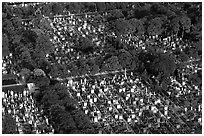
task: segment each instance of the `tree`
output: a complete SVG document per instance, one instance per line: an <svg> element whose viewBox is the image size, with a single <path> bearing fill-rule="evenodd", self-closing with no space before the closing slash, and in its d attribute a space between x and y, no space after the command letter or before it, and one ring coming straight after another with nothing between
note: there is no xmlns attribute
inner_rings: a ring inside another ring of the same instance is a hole
<svg viewBox="0 0 204 136"><path fill-rule="evenodd" d="M88 38L80 37L78 41L78 45L77 43L76 46L72 47L78 51L82 51L84 53L88 53L93 51L94 47L93 42Z"/></svg>
<svg viewBox="0 0 204 136"><path fill-rule="evenodd" d="M15 119L11 116L13 115L8 114L4 116L2 122L2 133L5 134L17 134L17 127Z"/></svg>
<svg viewBox="0 0 204 136"><path fill-rule="evenodd" d="M9 42L8 38L6 34L3 34L2 41L2 57L8 56L9 54Z"/></svg>
<svg viewBox="0 0 204 136"><path fill-rule="evenodd" d="M105 61L106 68L107 66L108 71L113 71L122 69L122 68L119 63L118 58L117 56L113 56L109 58Z"/></svg>
<svg viewBox="0 0 204 136"><path fill-rule="evenodd" d="M119 62L123 69L126 69L124 68L129 69L134 69L135 67L134 68L132 64L134 64L133 61L132 55L127 51L123 49L121 50L120 51L118 57Z"/></svg>
<svg viewBox="0 0 204 136"><path fill-rule="evenodd" d="M93 75L97 73L99 73L100 70L98 65L94 64L96 65L93 65L90 71L91 74Z"/></svg>
<svg viewBox="0 0 204 136"><path fill-rule="evenodd" d="M169 79L170 75L173 75L176 68L175 57L168 53L164 53L160 51L155 48L151 47L153 48L148 48L148 50L146 51L141 51L139 54L138 58L141 64L140 68L139 66L139 72L140 70L143 74L146 69L147 75L151 77L152 75L156 77L156 78L160 83L164 80L168 81L167 80Z"/></svg>
<svg viewBox="0 0 204 136"><path fill-rule="evenodd" d="M179 17L178 16L172 19L170 25L171 23L171 26L173 33L176 33L176 36L179 30Z"/></svg>
<svg viewBox="0 0 204 136"><path fill-rule="evenodd" d="M106 40L106 45L104 47L105 52L113 54L117 53L118 50L123 49L127 49L127 44L126 44L123 42L122 42L120 37L107 36L105 40Z"/></svg>
<svg viewBox="0 0 204 136"><path fill-rule="evenodd" d="M126 20L121 18L118 19L114 22L116 35L118 36L130 33L132 30L133 32L131 24Z"/></svg>
<svg viewBox="0 0 204 136"><path fill-rule="evenodd" d="M151 12L150 11L151 5L149 4L144 4L144 6L139 7L135 9L134 10L134 18L139 19L143 18L147 16L150 16Z"/></svg>
<svg viewBox="0 0 204 136"><path fill-rule="evenodd" d="M159 3L153 3L151 7L151 10L152 14L159 15L157 14L162 14L166 15L168 11L168 8L167 8L163 5Z"/></svg>
<svg viewBox="0 0 204 136"><path fill-rule="evenodd" d="M50 40L49 36L45 35L39 35L37 39L36 40L36 46L35 51L38 51L43 52L44 55L52 53L54 51L54 47L51 41Z"/></svg>
<svg viewBox="0 0 204 136"><path fill-rule="evenodd" d="M155 68L156 67L155 69L158 69L163 72L164 76L168 76L167 77L171 75L171 73L172 75L176 67L175 63L175 59L171 54L167 54L167 53L165 54L159 54L159 61L160 59L159 65L155 64Z"/></svg>
<svg viewBox="0 0 204 136"><path fill-rule="evenodd" d="M95 133L95 131L93 127L90 122L90 120L87 115L82 112L84 111L78 110L73 110L71 114L72 114L73 118L75 121L78 129L83 133L87 134L91 134Z"/></svg>
<svg viewBox="0 0 204 136"><path fill-rule="evenodd" d="M182 16L180 19L180 23L182 28L184 32L189 33L190 32L191 24L191 19L186 16Z"/></svg>
<svg viewBox="0 0 204 136"><path fill-rule="evenodd" d="M50 118L52 121L55 129L55 133L59 133L70 134L72 131L77 129L77 128L73 119L69 112L65 111L63 107L57 104L50 106Z"/></svg>
<svg viewBox="0 0 204 136"><path fill-rule="evenodd" d="M101 69L103 64L104 56L99 55L95 57L97 58L93 59L95 60L95 64L100 68L98 69Z"/></svg>
<svg viewBox="0 0 204 136"><path fill-rule="evenodd" d="M33 76L35 77L30 80L34 82L33 83L37 86L35 87L43 87L41 88L49 86L50 82L50 81L48 77L41 76L37 76L39 77Z"/></svg>
<svg viewBox="0 0 204 136"><path fill-rule="evenodd" d="M144 22L142 19L137 19L133 18L129 20L129 21L133 28L137 36L138 35L143 35L145 33L145 29Z"/></svg>
<svg viewBox="0 0 204 136"><path fill-rule="evenodd" d="M78 62L79 74L82 75L88 74L89 69L90 69L88 65L87 64L85 59L80 59Z"/></svg>
<svg viewBox="0 0 204 136"><path fill-rule="evenodd" d="M107 17L107 21L109 21L117 19L124 17L123 12L122 14L121 10L115 9L117 10L113 10L109 13L108 13Z"/></svg>
<svg viewBox="0 0 204 136"><path fill-rule="evenodd" d="M97 11L105 11L106 10L106 6L105 2L96 2Z"/></svg>
<svg viewBox="0 0 204 136"><path fill-rule="evenodd" d="M158 17L154 18L149 21L149 25L147 29L147 34L150 35L160 35L163 31L163 30L162 26L163 22L162 18Z"/></svg>
<svg viewBox="0 0 204 136"><path fill-rule="evenodd" d="M117 7L116 6L114 2L107 2L105 3L106 7L106 10L113 10Z"/></svg>
<svg viewBox="0 0 204 136"><path fill-rule="evenodd" d="M63 13L64 6L63 3L52 3L52 12L54 15L58 14L58 15Z"/></svg>

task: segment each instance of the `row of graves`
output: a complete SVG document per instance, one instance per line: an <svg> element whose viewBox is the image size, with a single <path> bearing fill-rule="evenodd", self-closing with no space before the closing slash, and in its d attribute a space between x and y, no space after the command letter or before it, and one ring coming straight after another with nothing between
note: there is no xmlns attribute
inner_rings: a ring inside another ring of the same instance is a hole
<svg viewBox="0 0 204 136"><path fill-rule="evenodd" d="M19 77L17 75L11 74L3 74L2 79L2 115L3 119L4 119L6 115L11 115L16 122L17 128L16 133L21 134L31 133L40 134L45 134L54 133L54 131L47 118L47 117L42 114L43 112L41 108L36 106L36 104L33 98L32 92L33 92L37 89L33 83L26 83L18 82Z"/></svg>
<svg viewBox="0 0 204 136"><path fill-rule="evenodd" d="M62 84L66 85L68 91L74 99L78 101L78 107L82 109L89 117L92 123L98 132L102 134L121 133L132 134L136 133L143 134L162 133L160 134L185 133L195 133L195 130L202 126L201 113L202 109L202 105L198 103L197 107L191 105L187 107L186 104L182 105L179 101L175 100L175 98L183 97L191 92L190 88L180 85L172 78L172 90L178 90L170 92L168 97L161 93L155 93L153 89L141 82L141 78L134 72L124 72L120 72L109 74L103 74L92 76L78 77L62 81ZM37 89L33 83L16 83L18 77L13 75L3 75L2 100L2 107L3 117L7 114L11 114L17 123L19 133L27 133L31 132L36 133L55 133L46 116L42 115L43 111L40 107L37 107L32 95L32 93ZM188 90L185 94L183 90ZM198 89L197 93L201 93Z"/></svg>
<svg viewBox="0 0 204 136"><path fill-rule="evenodd" d="M127 73L121 72L107 77L101 76L97 76L80 78L72 80L65 84L69 87L69 92L77 101L78 99L79 106L90 118L90 119L94 125L98 129L99 133L123 133L132 134L136 133L143 134L147 134L151 133L156 134L160 133L163 134L170 134L179 133L183 134L190 133L195 133L196 129L202 128L201 115L202 106L200 103L196 106L187 106L178 102L180 96L185 98L183 90L187 90L190 94L190 89L184 86L176 84L176 82L172 77L172 83L171 90L168 96L162 93L157 93L145 84L141 82L141 78L132 72ZM198 94L201 91L197 90ZM178 90L174 92L172 90ZM178 100L175 100L176 97Z"/></svg>

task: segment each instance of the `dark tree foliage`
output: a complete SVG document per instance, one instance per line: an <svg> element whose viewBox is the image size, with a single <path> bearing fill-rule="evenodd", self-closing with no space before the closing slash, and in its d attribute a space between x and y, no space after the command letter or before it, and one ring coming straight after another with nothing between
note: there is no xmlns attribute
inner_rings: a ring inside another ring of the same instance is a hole
<svg viewBox="0 0 204 136"><path fill-rule="evenodd" d="M171 25L173 33L175 33L177 35L179 34L182 38L184 35L184 33L189 33L190 31L191 24L191 20L187 17L183 16L175 16L171 21Z"/></svg>
<svg viewBox="0 0 204 136"><path fill-rule="evenodd" d="M96 56L95 60L95 64L99 67L100 70L101 68L103 63L104 57L100 55Z"/></svg>
<svg viewBox="0 0 204 136"><path fill-rule="evenodd" d="M150 79L153 80L155 79L151 79L151 76L157 77L155 78L160 82L158 83L163 83L160 85L163 85L163 89L165 89L166 85L168 85L169 81L169 76L174 74L174 72L176 69L175 57L168 53L164 53L154 48L150 48L146 50L148 51L142 51L139 53L138 60L140 61L140 65L138 70L143 73L144 76L144 73L146 78L150 77Z"/></svg>
<svg viewBox="0 0 204 136"><path fill-rule="evenodd" d="M105 2L96 2L97 11L105 11L106 10L106 6Z"/></svg>
<svg viewBox="0 0 204 136"><path fill-rule="evenodd" d="M149 21L149 25L147 29L147 34L150 35L160 35L163 31L162 24L163 26L163 19L159 17L155 17L157 18L154 18Z"/></svg>
<svg viewBox="0 0 204 136"><path fill-rule="evenodd" d="M36 99L39 104L42 105L46 115L48 115L49 121L50 119L52 123L56 132L54 133L61 133L65 134L72 133L81 133L83 130L83 133L88 133L94 130L90 124L89 120L83 112L76 108L77 102L76 104L75 100L70 97L67 91L68 88L67 88L59 83L57 83L55 84L50 86L50 88L48 88L48 86L39 92L37 92L38 94L37 93L38 96L35 95L37 99ZM83 121L84 119L83 128L81 128L81 126L75 121L79 121L81 124ZM77 116L77 114L75 115L71 114L74 112L79 112L81 116ZM76 115L77 117L77 119L76 120ZM91 130L89 129L92 128Z"/></svg>
<svg viewBox="0 0 204 136"><path fill-rule="evenodd" d="M176 66L175 65L175 59L172 55L167 53L166 54L160 53L158 57L160 61L158 65L157 64L157 62L155 63L155 69L159 69L157 70L162 71L165 76L170 76L174 71ZM156 64L157 66L156 68Z"/></svg>
<svg viewBox="0 0 204 136"><path fill-rule="evenodd" d="M79 71L77 66L74 62L70 64L70 68L71 74L72 76L76 76L80 74L78 73Z"/></svg>
<svg viewBox="0 0 204 136"><path fill-rule="evenodd" d="M191 75L190 76L189 78L192 84L198 85L198 86L202 84L202 79L201 70L199 73L195 73Z"/></svg>
<svg viewBox="0 0 204 136"><path fill-rule="evenodd" d="M153 15L157 14L161 14L166 15L168 11L168 7L167 9L165 6L158 3L153 3L151 7L151 11Z"/></svg>
<svg viewBox="0 0 204 136"><path fill-rule="evenodd" d="M53 52L54 51L53 44L51 42L49 37L45 35L39 35L37 39L36 38L37 42L36 45L37 45L35 49L36 53L38 51L43 52L43 54L48 54Z"/></svg>
<svg viewBox="0 0 204 136"><path fill-rule="evenodd" d="M65 4L65 6L66 4L65 9L71 11L69 12L75 13L76 12L77 13L81 11L82 9L82 5L78 3L72 2L74 3L69 3Z"/></svg>
<svg viewBox="0 0 204 136"><path fill-rule="evenodd" d="M57 64L57 67L58 77L67 78L65 77L69 76L69 74L67 70L67 66L62 64ZM55 72L56 72L56 71L55 70Z"/></svg>
<svg viewBox="0 0 204 136"><path fill-rule="evenodd" d="M5 134L17 134L18 132L17 131L17 127L15 119L11 116L13 115L7 114L7 116L6 114L2 120L2 133Z"/></svg>
<svg viewBox="0 0 204 136"><path fill-rule="evenodd" d="M81 59L77 62L79 63L77 64L79 69L79 73L80 75L84 75L88 73L89 70L89 66L87 64L85 59Z"/></svg>
<svg viewBox="0 0 204 136"><path fill-rule="evenodd" d="M106 10L112 10L116 8L116 4L113 2L107 2L105 3L106 5Z"/></svg>
<svg viewBox="0 0 204 136"><path fill-rule="evenodd" d="M118 56L119 62L123 69L127 68L128 69L134 69L135 68L134 65L134 61L132 55L127 51L123 49L121 50L120 51L120 52Z"/></svg>
<svg viewBox="0 0 204 136"><path fill-rule="evenodd" d="M150 10L151 6L150 4L145 4L144 6L136 8L134 11L134 18L139 19L143 18L150 15L151 14Z"/></svg>
<svg viewBox="0 0 204 136"><path fill-rule="evenodd" d="M33 84L34 82L36 86L39 87L45 87L49 85L50 83L50 81L48 77L44 77L40 76L36 77L36 76L31 80L33 80Z"/></svg>
<svg viewBox="0 0 204 136"><path fill-rule="evenodd" d="M58 14L58 15L62 13L64 8L64 7L63 3L54 3L52 6L52 11L54 15Z"/></svg>
<svg viewBox="0 0 204 136"><path fill-rule="evenodd" d="M3 34L2 41L2 57L4 57L8 55L9 55L9 42L8 38L6 34Z"/></svg>
<svg viewBox="0 0 204 136"><path fill-rule="evenodd" d="M119 63L118 58L117 56L112 56L105 61L105 65L103 65L107 67L107 70L113 71L122 69L122 68Z"/></svg>
<svg viewBox="0 0 204 136"><path fill-rule="evenodd" d="M99 73L100 70L98 65L94 64L94 66L93 64L91 68L90 66L90 74L95 75L93 74Z"/></svg>
<svg viewBox="0 0 204 136"><path fill-rule="evenodd" d="M16 35L12 37L10 34L6 34L10 37L6 38L6 37L3 39L9 39L10 41L8 45L6 40L4 43L9 47L6 47L5 45L5 49L9 49L9 52L12 53L14 59L12 60L15 68L16 68L17 71L21 71L19 70L24 67L29 69L32 70L33 70L34 67L43 67L38 64L35 63L39 60L41 61L45 60L45 55L53 51L52 43L51 43L49 38L47 35L43 34L37 34L36 31L30 30L32 29L28 29L22 28L24 27L20 25L20 30L15 30Z"/></svg>
<svg viewBox="0 0 204 136"><path fill-rule="evenodd" d="M76 125L72 117L69 112L68 112L63 109L65 108L59 105L55 104L51 106L49 112L50 110L50 116L53 123L55 129L55 133L57 134L61 133L62 134L70 134L73 132L71 131L76 131L77 129Z"/></svg>
<svg viewBox="0 0 204 136"><path fill-rule="evenodd" d="M51 71L49 73L50 76L54 79L58 77L58 72L59 74L58 67L55 65L51 65Z"/></svg>
<svg viewBox="0 0 204 136"><path fill-rule="evenodd" d="M38 63L37 66L38 64L39 68L43 70L48 77L50 76L48 74L51 72L52 68L52 67L48 60L40 60L36 63Z"/></svg>
<svg viewBox="0 0 204 136"><path fill-rule="evenodd" d="M133 30L136 34L136 35L140 36L138 35L142 35L146 32L145 31L144 21L140 19L133 18L129 20L129 21L133 28Z"/></svg>
<svg viewBox="0 0 204 136"><path fill-rule="evenodd" d="M105 45L104 50L106 50L106 52L110 52L112 54L117 53L118 50L123 49L127 49L127 47L128 45L121 41L122 40L118 37L116 38L111 36L107 36L106 39L106 44L108 45Z"/></svg>
<svg viewBox="0 0 204 136"><path fill-rule="evenodd" d="M88 53L93 51L94 49L94 47L92 41L88 38L80 37L78 41L78 45L77 43L76 46L72 47L77 50L75 51L80 51L84 53Z"/></svg>
<svg viewBox="0 0 204 136"><path fill-rule="evenodd" d="M86 134L94 134L95 132L95 130L91 124L87 115L84 116L84 115L83 111L77 110L73 110L71 113L73 117L74 121L75 120L77 128L83 133Z"/></svg>
<svg viewBox="0 0 204 136"><path fill-rule="evenodd" d="M128 20L127 20L120 18L121 19L117 19L115 22L115 31L117 36L118 34L118 36L130 33L132 30L133 32L132 27Z"/></svg>
<svg viewBox="0 0 204 136"><path fill-rule="evenodd" d="M87 12L92 12L96 11L96 7L95 3L91 2L85 2L81 5L84 6L85 9L87 9Z"/></svg>
<svg viewBox="0 0 204 136"><path fill-rule="evenodd" d="M69 99L71 100L71 99L68 93L67 92L67 88L59 83L54 84L56 85L50 86L46 91L42 92L47 94L44 94L45 98L45 99L46 100L42 99L42 103L47 103L48 101L48 105L52 105L53 104L49 104L48 100L49 98L49 96L46 96L50 94L50 95L55 97L57 101L58 100L62 100ZM74 102L75 104L74 100L72 104L71 102L70 105L74 106ZM63 104L67 104L62 102L64 101L61 101L62 103ZM50 103L52 100L53 99L50 99ZM59 103L57 102L51 102L54 103Z"/></svg>
<svg viewBox="0 0 204 136"><path fill-rule="evenodd" d="M87 60L86 63L86 64L89 69L91 75L93 75L97 73L99 73L100 69L98 65L96 64L96 60L93 58L91 58Z"/></svg>
<svg viewBox="0 0 204 136"><path fill-rule="evenodd" d="M121 10L114 10L112 11L108 14L107 21L115 20L120 18L124 17L124 16Z"/></svg>
<svg viewBox="0 0 204 136"><path fill-rule="evenodd" d="M31 44L36 44L37 40L36 42L37 38L37 33L33 32L35 31L29 30L25 30L22 35L22 39L17 39L15 40L19 40L23 43L26 44L33 43Z"/></svg>

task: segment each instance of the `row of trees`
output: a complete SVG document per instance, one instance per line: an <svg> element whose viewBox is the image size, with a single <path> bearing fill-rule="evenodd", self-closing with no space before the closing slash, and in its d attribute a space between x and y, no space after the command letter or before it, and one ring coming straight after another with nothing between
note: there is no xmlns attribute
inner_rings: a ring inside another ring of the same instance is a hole
<svg viewBox="0 0 204 136"><path fill-rule="evenodd" d="M153 74L154 76L158 76L160 72L167 76L171 75L174 71L176 67L175 60L174 56L169 53L165 53L159 50L159 48L155 47L149 47L146 52L141 49L135 50L129 50L129 51L122 49L118 50L118 52L110 54L108 54L104 56L98 56L93 58L87 59L82 59L72 62L71 67L72 68L67 68L71 70L72 77L73 76L77 76L89 74L95 74L100 72L115 71L128 69L129 70L134 70L142 73L145 69L149 74Z"/></svg>
<svg viewBox="0 0 204 136"><path fill-rule="evenodd" d="M34 98L35 98L38 105L43 108L44 112L44 114L48 117L50 124L52 124L55 131L55 133L61 133L66 134L71 133L95 133L95 131L91 123L90 122L89 117L83 113L84 112L77 108L77 102L72 98L71 97L68 92L68 88L66 86L62 85L56 81L50 80L46 77L41 75L42 76L36 76L30 77L29 81L30 80L33 80L35 84L39 89L38 91L34 93Z"/></svg>
<svg viewBox="0 0 204 136"><path fill-rule="evenodd" d="M40 13L51 18L55 15L66 15L67 11L73 13L82 13L89 11L88 15L95 13L98 17L98 14L102 15L105 18L101 20L107 22L107 26L111 26L118 35L123 34L134 32L136 31L137 35L139 34L154 35L162 35L166 34L170 35L173 33L182 36L186 35L186 37L194 39L201 34L196 33L202 29L200 25L201 21L201 3L140 3L122 3L118 2L114 3L105 2L100 3L96 3L47 3L31 4L25 7L21 6L14 7L10 8L8 13L3 13L3 17L6 16L11 16L15 15L19 18L27 18L29 17L31 21L35 16L41 16L40 14L36 14L36 10L38 9ZM79 14L80 16L86 14Z"/></svg>

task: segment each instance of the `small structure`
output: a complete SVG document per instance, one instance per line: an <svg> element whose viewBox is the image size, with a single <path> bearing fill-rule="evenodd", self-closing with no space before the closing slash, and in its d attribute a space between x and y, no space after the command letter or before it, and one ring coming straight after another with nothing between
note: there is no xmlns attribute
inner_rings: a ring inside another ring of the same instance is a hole
<svg viewBox="0 0 204 136"><path fill-rule="evenodd" d="M24 89L28 88L28 90L32 92L36 89L37 89L33 83L23 83L23 84L18 82L18 76L13 74L3 74L2 77L2 91L7 92L9 90L11 90L15 92L23 92L24 90Z"/></svg>

